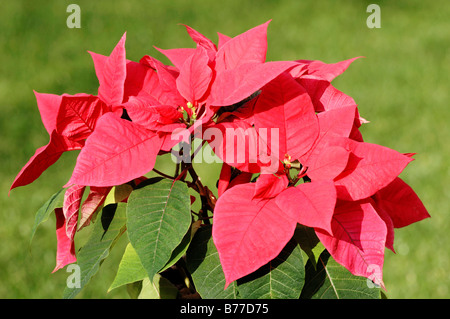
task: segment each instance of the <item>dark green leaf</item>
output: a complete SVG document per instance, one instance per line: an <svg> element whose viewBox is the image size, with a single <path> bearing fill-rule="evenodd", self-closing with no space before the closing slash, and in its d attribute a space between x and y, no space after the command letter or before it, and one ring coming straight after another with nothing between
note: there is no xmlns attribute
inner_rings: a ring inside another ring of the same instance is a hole
<svg viewBox="0 0 450 319"><path fill-rule="evenodd" d="M127 292L130 297L130 299L138 299L140 293L142 289L142 280L139 281L127 284L126 289L127 287Z"/></svg>
<svg viewBox="0 0 450 319"><path fill-rule="evenodd" d="M47 220L52 212L54 212L55 208L62 207L63 207L64 196L66 188L61 188L61 189L50 197L47 201L37 212L35 218L35 220L30 239L30 246L36 231L39 225Z"/></svg>
<svg viewBox="0 0 450 319"><path fill-rule="evenodd" d="M142 282L142 288L140 293L137 299L175 299L178 293L178 290L168 279L164 278L158 274L156 274L151 282L149 278L145 278Z"/></svg>
<svg viewBox="0 0 450 319"><path fill-rule="evenodd" d="M175 264L186 252L190 244L192 239L199 227L201 223L200 219L199 221L194 222L191 227L183 238L181 242L174 250L169 260L166 264L160 271L161 272L169 268Z"/></svg>
<svg viewBox="0 0 450 319"><path fill-rule="evenodd" d="M79 287L66 287L62 298L69 299L74 298L96 273L98 270L102 262L109 254L111 248L122 233L126 230L125 226L126 222L125 203L118 203L120 204L107 205L102 211L102 216L105 212L108 216L107 220L111 219L111 206L116 207L113 218L105 231L103 222L96 222L89 238L85 245L80 249L77 255L77 263L80 268Z"/></svg>
<svg viewBox="0 0 450 319"><path fill-rule="evenodd" d="M157 182L135 190L131 194L128 200L127 211L127 228L128 236L142 263L147 272L149 278L153 278L167 263L171 257L172 253L181 242L191 225L190 200L187 185L183 182L164 179Z"/></svg>
<svg viewBox="0 0 450 319"><path fill-rule="evenodd" d="M235 282L231 283L224 291L225 283L225 277L220 262L218 253L212 239L212 226L208 225L200 228L196 233L188 249L186 256L187 269L191 274L195 287L197 291L203 299L237 299L237 286Z"/></svg>
<svg viewBox="0 0 450 319"><path fill-rule="evenodd" d="M147 277L147 273L142 264L136 252L130 243L129 243L126 248L121 260L119 266L116 276L108 291L109 291L123 285L128 284L135 282L140 281Z"/></svg>
<svg viewBox="0 0 450 319"><path fill-rule="evenodd" d="M305 280L305 271L301 249L295 240L291 240L275 259L270 262L253 273L238 280L238 285L239 297L245 299L298 299L302 290Z"/></svg>
<svg viewBox="0 0 450 319"><path fill-rule="evenodd" d="M319 242L319 240L313 228L308 227L298 224L295 231L294 236L295 239L311 261L313 262L314 268L316 265L316 259L314 255L313 250Z"/></svg>
<svg viewBox="0 0 450 319"><path fill-rule="evenodd" d="M305 285L300 298L310 299L308 298L317 299L380 299L380 289L368 284L368 279L351 274L347 269L339 264L332 258L327 250L324 250L318 259L316 270L310 261L306 264L306 280Z"/></svg>

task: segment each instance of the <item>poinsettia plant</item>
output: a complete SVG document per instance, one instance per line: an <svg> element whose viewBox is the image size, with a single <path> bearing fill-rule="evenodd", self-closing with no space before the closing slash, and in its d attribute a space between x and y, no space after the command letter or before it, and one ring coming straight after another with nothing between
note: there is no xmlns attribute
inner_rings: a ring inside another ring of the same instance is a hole
<svg viewBox="0 0 450 319"><path fill-rule="evenodd" d="M64 297L74 297L90 281L119 238L125 236L128 243L110 289L127 285L132 296L144 298L196 297L205 298L379 298L384 287L382 273L385 248L394 251L394 230L430 217L417 194L398 176L413 159L413 153L402 153L386 147L365 142L359 129L367 121L361 117L355 100L332 86L333 79L345 71L356 58L330 64L315 60L266 61L268 21L233 38L218 32L218 45L189 26L184 26L195 44L192 48L156 49L170 60L170 66L147 54L138 63L126 59L124 34L109 56L90 52L99 84L97 94L35 94L44 126L49 135L49 143L38 149L14 180L11 189L32 183L66 151L80 150L70 180L52 196L37 213L33 231L53 213L56 217L57 250L55 271L76 262L80 269L79 283L65 288ZM213 160L222 163L217 185L204 185L194 166L207 165ZM169 154L174 174L154 168L157 158ZM86 227L92 228L91 235L83 247L76 247L76 233ZM205 152L207 144L212 152Z"/></svg>

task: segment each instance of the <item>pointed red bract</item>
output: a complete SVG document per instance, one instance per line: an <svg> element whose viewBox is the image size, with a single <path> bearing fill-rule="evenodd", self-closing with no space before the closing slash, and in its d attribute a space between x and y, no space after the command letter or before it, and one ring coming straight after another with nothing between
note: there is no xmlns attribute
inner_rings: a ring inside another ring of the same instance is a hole
<svg viewBox="0 0 450 319"><path fill-rule="evenodd" d="M395 228L400 228L405 227L411 224L430 217L430 216L422 202L412 188L401 179L397 177L388 185L377 192L374 197L376 201L376 204L386 212L392 220Z"/></svg>
<svg viewBox="0 0 450 319"><path fill-rule="evenodd" d="M351 152L347 166L344 170L335 180L338 192L338 198L345 200L353 200L355 201L369 197L392 182L413 159L396 151L383 146L364 142L357 142L346 138L345 142L348 148Z"/></svg>
<svg viewBox="0 0 450 319"><path fill-rule="evenodd" d="M68 238L73 241L77 228L79 212L82 199L85 190L85 186L73 185L67 189L64 196L63 207L63 212L65 220L66 226L66 233Z"/></svg>
<svg viewBox="0 0 450 319"><path fill-rule="evenodd" d="M301 184L295 187L290 187L279 194L276 198L276 202L283 212L287 213L290 215L297 214L297 222L305 226L322 229L332 235L332 218L336 202L336 190L334 184L330 181L321 181Z"/></svg>
<svg viewBox="0 0 450 319"><path fill-rule="evenodd" d="M65 137L60 135L53 131L50 137L50 140L48 144L37 149L35 153L17 175L11 186L10 191L15 188L20 186L24 186L33 182L48 168L56 162L65 151L79 150L83 147L83 143L73 141Z"/></svg>
<svg viewBox="0 0 450 319"><path fill-rule="evenodd" d="M308 168L307 173L308 177L314 181L325 180L332 180L338 176L347 166L350 155L350 151L342 147L338 146L326 146L321 149L318 153L314 153L312 157L311 155L305 163Z"/></svg>
<svg viewBox="0 0 450 319"><path fill-rule="evenodd" d="M112 187L90 187L89 193L86 199L84 200L80 209L80 219L78 225L78 230L88 226L94 214L103 204L106 198Z"/></svg>
<svg viewBox="0 0 450 319"><path fill-rule="evenodd" d="M172 132L177 129L185 128L185 124L181 123L180 119L183 115L177 109L169 105L152 105L154 101L152 97L145 97L130 97L128 102L124 104L125 107L129 116L133 122L151 130L162 132Z"/></svg>
<svg viewBox="0 0 450 319"><path fill-rule="evenodd" d="M232 38L219 32L217 32L218 38L218 49L222 48L225 43L232 39Z"/></svg>
<svg viewBox="0 0 450 319"><path fill-rule="evenodd" d="M63 212L63 208L55 208L56 224L57 249L56 258L56 265L52 273L53 273L69 264L76 262L76 258L75 247L74 241L70 239L67 235L66 230L66 221Z"/></svg>
<svg viewBox="0 0 450 319"><path fill-rule="evenodd" d="M394 244L395 231L394 226L392 219L386 211L382 208L374 201L372 204L379 216L384 222L386 226L387 231L385 243L385 247L389 249L393 252L395 253Z"/></svg>
<svg viewBox="0 0 450 319"><path fill-rule="evenodd" d="M225 288L232 282L256 270L276 257L292 237L297 223L297 212L283 212L273 199L253 200L248 194L254 193L256 187L252 184L243 184L234 187L226 191L218 200L215 207L213 222L213 239L218 251L221 264L225 275L226 283Z"/></svg>
<svg viewBox="0 0 450 319"><path fill-rule="evenodd" d="M141 126L120 118L111 113L107 113L98 120L96 130L89 137L86 141L86 145L79 154L76 165L71 178L67 186L74 184L81 185L101 187L119 185L146 174L153 169L157 155L160 149L161 142L157 134L147 130Z"/></svg>
<svg viewBox="0 0 450 319"><path fill-rule="evenodd" d="M227 189L229 185L231 179L232 173L232 167L226 163L223 163L222 166L219 177L218 184L218 197L220 197Z"/></svg>
<svg viewBox="0 0 450 319"><path fill-rule="evenodd" d="M193 40L196 43L204 47L205 48L215 51L216 50L216 46L215 45L212 41L202 34L188 25L184 25L186 29L186 30Z"/></svg>
<svg viewBox="0 0 450 319"><path fill-rule="evenodd" d="M231 105L241 101L248 97L282 73L297 64L293 62L285 61L274 61L276 62L258 63L250 63L242 64L233 69L221 71L217 73L216 78L211 88L210 104L216 106Z"/></svg>
<svg viewBox="0 0 450 319"><path fill-rule="evenodd" d="M104 114L111 110L98 97L86 94L79 94L74 96L62 95L61 104L58 114L56 127L58 133L77 141L85 139L94 131L97 120Z"/></svg>
<svg viewBox="0 0 450 319"><path fill-rule="evenodd" d="M109 106L113 107L118 106L122 103L124 95L124 84L126 76L126 58L125 47L126 33L125 33L103 65L95 64L97 76L100 84L98 91L98 97Z"/></svg>
<svg viewBox="0 0 450 319"><path fill-rule="evenodd" d="M34 91L34 92L41 117L41 119L49 135L51 135L52 131L56 129L57 117L58 112L61 102L62 96L58 95L41 93Z"/></svg>
<svg viewBox="0 0 450 319"><path fill-rule="evenodd" d="M184 62L192 55L196 52L196 49L192 48L167 49L166 50L155 47L158 51L165 55L172 63L176 68L180 70L183 66Z"/></svg>
<svg viewBox="0 0 450 319"><path fill-rule="evenodd" d="M234 69L241 65L249 63L264 63L266 58L267 44L267 28L270 21L253 28L229 40L221 46L217 53L216 60L216 68L217 72Z"/></svg>
<svg viewBox="0 0 450 319"><path fill-rule="evenodd" d="M207 141L214 152L222 161L242 171L254 173L259 172L261 168L259 164L258 136L254 127L253 127L245 121L234 117L231 120L219 123L204 132L203 139Z"/></svg>
<svg viewBox="0 0 450 319"><path fill-rule="evenodd" d="M258 198L263 199L267 199L275 197L287 188L289 182L285 174L278 175L272 174L260 174L255 184L255 192L253 196L253 200Z"/></svg>
<svg viewBox="0 0 450 319"><path fill-rule="evenodd" d="M196 50L194 54L187 58L180 70L180 73L176 81L177 88L181 95L189 102L193 104L198 101L200 101L208 89L213 75L212 71L208 65L208 58L206 50L203 47L199 46Z"/></svg>
<svg viewBox="0 0 450 319"><path fill-rule="evenodd" d="M307 153L300 157L300 162L308 168L307 173L312 180L332 180L340 174L347 166L350 155L350 151L347 147L343 147L343 143L341 139L350 136L353 125L354 117L356 106L350 106L318 113L319 133L314 145Z"/></svg>
<svg viewBox="0 0 450 319"><path fill-rule="evenodd" d="M265 128L270 129L278 128L279 132L279 151L278 158L282 161L287 153L293 160L299 158L308 151L309 151L317 138L319 131L319 124L310 99L306 91L287 73L283 73L265 86L258 98L254 108L254 113L255 125L257 129ZM273 149L270 142L267 140L269 149Z"/></svg>
<svg viewBox="0 0 450 319"><path fill-rule="evenodd" d="M335 63L328 64L318 60L314 61L300 60L297 62L306 63L307 73L310 77L315 78L321 79L330 82L335 78L344 72L349 66L353 62L358 59L362 57L357 57Z"/></svg>
<svg viewBox="0 0 450 319"><path fill-rule="evenodd" d="M383 285L382 274L385 244L387 233L387 228L385 223L379 216L369 200L365 202L341 202L337 205L332 221L332 235L316 228L316 234L325 247L337 262L345 267L353 274L357 276L371 277L377 285Z"/></svg>

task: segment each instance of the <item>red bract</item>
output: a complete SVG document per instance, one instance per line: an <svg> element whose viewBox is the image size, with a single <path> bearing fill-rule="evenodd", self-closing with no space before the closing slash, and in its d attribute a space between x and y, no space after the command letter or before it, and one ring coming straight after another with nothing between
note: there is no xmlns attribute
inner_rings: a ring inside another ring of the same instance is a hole
<svg viewBox="0 0 450 319"><path fill-rule="evenodd" d="M291 239L298 224L312 228L335 260L356 275L370 278L382 286L382 275L372 277L374 267L382 271L385 247L394 250L394 228L403 227L430 216L418 197L398 176L412 160L412 154L403 154L383 146L364 142L359 127L365 123L353 98L338 90L331 83L335 77L343 73L356 58L331 64L308 60L284 61L266 61L268 21L232 38L218 32L218 45L191 27L184 26L195 44L194 48L159 49L174 65L167 65L147 54L137 63L126 59L125 33L108 57L91 52L99 85L97 94L54 95L35 92L38 106L44 126L50 137L49 144L38 149L13 182L11 189L33 182L66 151L81 150L67 187L63 208L56 209L58 246L56 270L75 260L74 237L76 230L86 226L112 187L138 179L152 170L158 155L169 152L181 140L189 143L195 136L204 139L223 162L218 184L218 199L215 203L212 233L228 286L231 282L249 274L274 259ZM186 164L175 180L182 180L192 166ZM88 197L81 206L83 193L89 187Z"/></svg>

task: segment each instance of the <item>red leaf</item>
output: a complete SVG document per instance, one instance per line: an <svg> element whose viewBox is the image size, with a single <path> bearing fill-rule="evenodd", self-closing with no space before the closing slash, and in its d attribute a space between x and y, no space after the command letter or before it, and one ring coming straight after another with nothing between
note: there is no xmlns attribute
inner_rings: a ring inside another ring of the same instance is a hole
<svg viewBox="0 0 450 319"><path fill-rule="evenodd" d="M358 142L348 139L344 139L347 145L346 148L352 152L349 158L347 167L335 180L338 192L338 198L345 200L358 200L369 197L392 182L413 159L396 151L383 146L362 142Z"/></svg>
<svg viewBox="0 0 450 319"><path fill-rule="evenodd" d="M252 200L252 195L255 190L254 184L243 184L234 187L226 191L218 200L215 207L213 221L213 239L218 251L221 264L225 275L226 283L225 288L232 282L256 270L276 257L292 237L297 223L297 213L285 212L278 207L274 200Z"/></svg>
<svg viewBox="0 0 450 319"><path fill-rule="evenodd" d="M124 104L128 114L133 122L151 130L166 132L172 132L178 128L184 128L185 124L179 122L182 115L175 107L168 105L152 105L154 101L153 98L141 96L142 97L130 97L127 103Z"/></svg>
<svg viewBox="0 0 450 319"><path fill-rule="evenodd" d="M168 103L169 98L165 96L164 92L161 87L157 73L154 69L146 65L132 61L127 60L126 67L126 74L127 74L124 85L124 102L126 102L130 96L150 96L158 102L157 104L163 104Z"/></svg>
<svg viewBox="0 0 450 319"><path fill-rule="evenodd" d="M84 144L70 140L66 137L58 135L54 130L50 136L50 140L48 144L37 149L35 153L21 170L12 184L10 191L17 187L26 185L31 183L39 177L43 172L57 161L64 152L74 150L80 150Z"/></svg>
<svg viewBox="0 0 450 319"><path fill-rule="evenodd" d="M196 49L192 48L184 48L166 49L162 49L155 47L155 49L156 49L167 57L178 70L182 70L181 69L184 63L187 59L188 58L196 52Z"/></svg>
<svg viewBox="0 0 450 319"><path fill-rule="evenodd" d="M336 207L332 223L332 236L320 229L316 229L316 233L320 240L336 261L345 267L353 274L357 276L371 277L378 284L383 285L382 278L382 272L384 257L384 253L387 230L385 222L379 216L370 202L340 202ZM372 272L377 269L379 271L375 273Z"/></svg>
<svg viewBox="0 0 450 319"><path fill-rule="evenodd" d="M245 184L250 182L253 176L253 174L248 172L244 172L238 171L240 172L236 175L238 176L233 176L229 184L227 189L229 189L237 185Z"/></svg>
<svg viewBox="0 0 450 319"><path fill-rule="evenodd" d="M260 174L255 184L255 194L253 195L253 199L267 199L275 197L287 188L289 182L285 174L280 175L270 174Z"/></svg>
<svg viewBox="0 0 450 319"><path fill-rule="evenodd" d="M389 249L395 253L394 246L394 240L395 234L394 225L392 220L388 213L377 204L375 200L372 204L375 209L382 220L385 222L387 230L385 245L385 247Z"/></svg>
<svg viewBox="0 0 450 319"><path fill-rule="evenodd" d="M42 121L49 135L51 135L52 131L56 128L57 116L58 112L61 102L62 96L58 95L50 94L40 93L33 91L35 95L37 102Z"/></svg>
<svg viewBox="0 0 450 319"><path fill-rule="evenodd" d="M86 145L80 153L72 176L67 185L77 184L81 185L102 187L118 185L122 184L146 174L153 169L157 155L160 149L161 142L158 136L154 133L138 125L118 117L111 113L107 113L98 120L96 129L89 137L86 141Z"/></svg>
<svg viewBox="0 0 450 319"><path fill-rule="evenodd" d="M221 33L217 32L218 36L218 49L219 49L227 42L232 39L232 38L228 36Z"/></svg>
<svg viewBox="0 0 450 319"><path fill-rule="evenodd" d="M186 25L183 26L185 26L188 33L194 41L196 43L205 49L210 60L213 60L215 56L217 50L216 46L212 41L202 34L194 29Z"/></svg>
<svg viewBox="0 0 450 319"><path fill-rule="evenodd" d="M325 80L330 82L339 75L343 73L349 66L352 62L361 57L357 57L335 63L329 64L317 60L311 61L299 60L299 62L306 62L307 66L308 74L312 77Z"/></svg>
<svg viewBox="0 0 450 319"><path fill-rule="evenodd" d="M103 204L106 198L112 187L91 187L88 195L81 207L81 215L79 223L78 230L82 229L83 227L88 226L94 214Z"/></svg>
<svg viewBox="0 0 450 319"><path fill-rule="evenodd" d="M321 181L319 182L304 183L294 187L290 187L279 194L276 198L277 205L286 213L290 215L297 214L297 222L305 226L319 228L330 233L332 232L331 225L332 218L336 202L336 190L332 181Z"/></svg>
<svg viewBox="0 0 450 319"><path fill-rule="evenodd" d="M310 157L306 163L307 167L308 167L307 174L310 179L314 181L325 180L332 180L338 176L347 166L350 154L350 152L344 148L339 146L326 146L321 149L320 153L316 154Z"/></svg>
<svg viewBox="0 0 450 319"><path fill-rule="evenodd" d="M104 114L110 110L98 97L86 94L78 94L74 96L63 95L61 103L61 107L59 109L57 120L57 132L72 139L77 141L85 139L94 131L97 120Z"/></svg>
<svg viewBox="0 0 450 319"><path fill-rule="evenodd" d="M166 104L170 101L172 101L171 97L166 95L162 88L156 71L146 63L138 63L130 60L126 60L126 78L124 84L124 97L123 102L126 102L130 96L150 96L159 102L155 104ZM97 53L89 52L93 59L97 75L100 76L108 57Z"/></svg>
<svg viewBox="0 0 450 319"><path fill-rule="evenodd" d="M203 47L199 46L196 50L194 54L187 58L180 70L180 74L176 80L176 84L179 92L187 101L193 104L198 101L200 101L208 89L212 78L212 71L208 65L208 57L206 51Z"/></svg>
<svg viewBox="0 0 450 319"><path fill-rule="evenodd" d="M254 108L254 115L255 125L258 129L265 128L279 128L279 149L278 158L283 160L286 153L294 159L297 159L311 149L318 135L319 131L319 124L311 101L306 91L291 77L289 73L283 73L265 86L258 98ZM268 143L270 149L272 144Z"/></svg>
<svg viewBox="0 0 450 319"><path fill-rule="evenodd" d="M378 206L382 208L389 215L393 222L394 228L400 228L405 227L411 224L430 217L430 216L422 202L412 188L401 179L397 177L388 185L376 193L374 197Z"/></svg>
<svg viewBox="0 0 450 319"><path fill-rule="evenodd" d="M270 21L253 28L229 40L221 46L216 55L216 71L220 72L233 69L241 65L249 63L264 63L266 58L267 44L267 28Z"/></svg>
<svg viewBox="0 0 450 319"><path fill-rule="evenodd" d="M226 163L223 163L219 177L218 184L218 197L220 197L227 189L229 185L231 179L232 171L232 167Z"/></svg>
<svg viewBox="0 0 450 319"><path fill-rule="evenodd" d="M207 141L209 145L216 155L224 162L242 171L256 173L260 171L258 147L258 136L255 129L249 124L245 120L241 120L233 117L230 121L222 122L204 131L203 139Z"/></svg>
<svg viewBox="0 0 450 319"><path fill-rule="evenodd" d="M221 71L217 73L216 78L211 88L210 104L216 106L232 105L245 99L282 73L297 64L295 62L285 61L275 61L277 62L257 63L250 63L242 64L233 69Z"/></svg>
<svg viewBox="0 0 450 319"><path fill-rule="evenodd" d="M320 128L320 135L318 140L326 139L330 135L332 136L349 137L352 130L357 109L356 105L348 105L350 106L345 106L335 109L328 110L317 114Z"/></svg>
<svg viewBox="0 0 450 319"><path fill-rule="evenodd" d="M63 212L66 222L66 233L68 238L73 241L77 228L79 212L82 198L85 190L85 186L73 185L66 190L64 197L63 208Z"/></svg>
<svg viewBox="0 0 450 319"><path fill-rule="evenodd" d="M56 224L57 249L56 260L56 266L52 272L53 273L67 265L76 262L76 258L74 241L69 238L66 233L66 221L64 217L63 210L62 208L55 208Z"/></svg>
<svg viewBox="0 0 450 319"><path fill-rule="evenodd" d="M299 82L308 92L311 98L317 112L321 112L342 107L356 105L356 103L353 98L335 88L331 83L322 80L312 79L305 77L301 77Z"/></svg>
<svg viewBox="0 0 450 319"><path fill-rule="evenodd" d="M346 168L350 154L350 151L341 145L340 138L350 136L352 130L355 114L356 106L349 106L323 112L318 114L319 127L320 127L319 135L314 145L309 152L300 158L301 163L308 167L307 175L313 180L323 180L328 179L332 180L336 177Z"/></svg>
<svg viewBox="0 0 450 319"><path fill-rule="evenodd" d="M159 86L156 93L161 98L157 99L163 103L160 104L165 104L177 106L186 104L185 100L179 93L177 89L176 79L179 75L179 71L173 67L167 66L162 63L158 60L150 56L146 56L141 59L141 63L145 63L153 65L156 71ZM148 93L153 96L154 94L149 87ZM163 102L162 98L165 100Z"/></svg>
<svg viewBox="0 0 450 319"><path fill-rule="evenodd" d="M124 84L126 76L126 57L125 48L126 32L120 40L108 58L105 60L103 65L99 65L93 55L97 75L100 85L98 91L98 96L110 107L118 106L122 103L124 95Z"/></svg>

